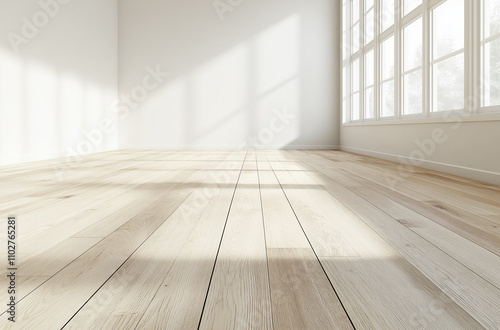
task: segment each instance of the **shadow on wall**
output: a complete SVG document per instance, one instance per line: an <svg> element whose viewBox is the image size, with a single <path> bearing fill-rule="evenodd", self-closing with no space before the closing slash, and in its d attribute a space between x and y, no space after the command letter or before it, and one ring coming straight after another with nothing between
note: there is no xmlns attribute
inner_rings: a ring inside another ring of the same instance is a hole
<svg viewBox="0 0 500 330"><path fill-rule="evenodd" d="M122 0L118 11L116 0L27 0L0 4L0 165L111 149L116 147L219 148L250 147L264 148L301 147L330 147L339 143L338 108L336 104L335 81L338 47L335 37L338 9L330 0L221 1L195 0ZM144 79L159 69L170 73L152 90L143 94ZM100 137L95 134L104 120L113 120L114 129ZM129 116L115 112L118 84L121 97L118 106L128 107ZM133 102L137 95L141 102Z"/></svg>
<svg viewBox="0 0 500 330"><path fill-rule="evenodd" d="M335 94L335 77L338 48L335 37L337 5L327 0L307 2L302 0L248 1L225 1L179 0L167 1L147 0L140 3L130 0L120 2L120 38L119 42L120 64L120 95L129 97L129 115L124 111L119 122L119 145L126 148L226 148L245 147L249 148L320 147L331 147L338 144L338 111ZM145 97L139 92L134 96L134 87L144 74L144 67L157 65L170 73L168 80Z"/></svg>
<svg viewBox="0 0 500 330"><path fill-rule="evenodd" d="M93 129L98 126L103 117L116 118L109 110L117 97L117 59L116 48L117 38L116 1L110 0L44 0L40 1L28 0L19 2L3 1L0 5L0 165L63 156L73 152ZM106 135L88 151L102 151L117 145L115 132Z"/></svg>

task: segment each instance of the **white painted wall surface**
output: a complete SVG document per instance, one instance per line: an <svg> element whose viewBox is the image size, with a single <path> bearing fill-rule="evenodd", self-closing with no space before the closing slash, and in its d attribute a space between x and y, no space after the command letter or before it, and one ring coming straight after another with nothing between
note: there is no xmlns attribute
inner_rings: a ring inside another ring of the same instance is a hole
<svg viewBox="0 0 500 330"><path fill-rule="evenodd" d="M16 1L0 0L0 165L58 157L76 153L95 152L117 148L117 133L108 128L102 136L102 142L96 130L105 119L116 121L116 114L111 111L113 104L117 97L117 0L28 0ZM109 127L109 122L105 121L105 129Z"/></svg>
<svg viewBox="0 0 500 330"><path fill-rule="evenodd" d="M168 0L121 0L119 8L119 89L121 95L131 95L131 102L121 102L119 128L119 144L121 148L233 148L244 145L260 148L332 148L339 145L338 67L339 53L339 1L325 0ZM170 73L157 87L151 83L146 95L141 87L148 74L147 68L157 69ZM293 114L282 120L276 112Z"/></svg>
<svg viewBox="0 0 500 330"><path fill-rule="evenodd" d="M385 159L411 164L491 183L500 184L500 121L472 122L461 121L458 116L456 121L450 123L442 122L431 124L382 125L374 126L343 126L341 130L341 142L343 150L364 154ZM434 134L440 134L441 138Z"/></svg>

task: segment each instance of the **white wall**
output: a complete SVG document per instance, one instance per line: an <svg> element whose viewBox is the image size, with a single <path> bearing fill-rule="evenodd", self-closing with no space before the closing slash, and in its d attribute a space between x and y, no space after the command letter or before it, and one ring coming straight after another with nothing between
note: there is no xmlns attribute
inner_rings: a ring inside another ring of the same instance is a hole
<svg viewBox="0 0 500 330"><path fill-rule="evenodd" d="M117 134L108 129L101 142L99 134L95 131L104 119L114 120L116 125L116 114L110 111L117 95L117 0L28 0L16 1L0 0L0 165L43 159L77 153L97 152L117 147ZM89 144L84 134L92 131L94 145Z"/></svg>
<svg viewBox="0 0 500 330"><path fill-rule="evenodd" d="M451 116L448 123L444 121L430 124L381 125L369 126L343 126L341 130L341 148L345 150L432 169L491 183L500 184L500 117L495 121L469 122L458 117L453 120Z"/></svg>
<svg viewBox="0 0 500 330"><path fill-rule="evenodd" d="M178 0L121 0L119 8L119 92L125 96L120 106L119 143L121 148L234 148L242 144L264 148L331 148L339 145L338 67L339 53L339 1L326 0ZM156 82L148 77L148 68L157 68L169 72L169 76ZM285 110L296 118L281 121L274 111L281 112ZM227 11L219 15L213 3L222 4ZM150 90L145 91L143 84L145 78ZM127 95L132 99L127 104Z"/></svg>
<svg viewBox="0 0 500 330"><path fill-rule="evenodd" d="M333 148L341 143L343 149L398 161L407 161L423 150L415 142L430 139L435 128L441 128L448 138L430 153L424 153L423 166L500 184L500 122L465 122L457 129L446 123L339 127L339 70L339 1L323 0L219 0L228 11L218 13L212 0L121 0L119 8L116 0L46 0L51 16L44 15L39 0L0 1L0 165L82 153L129 147L184 148L233 148L243 144L266 148ZM103 134L103 142L98 140L103 121L108 119L119 126L119 138L113 128ZM113 111L118 84L123 100L119 105L119 120ZM23 38L17 53L11 42L13 34ZM281 120L275 111L292 113L296 118ZM28 28L26 21L38 20L37 32ZM138 102L125 100L130 93L142 99ZM168 77L151 75L157 70L169 72Z"/></svg>

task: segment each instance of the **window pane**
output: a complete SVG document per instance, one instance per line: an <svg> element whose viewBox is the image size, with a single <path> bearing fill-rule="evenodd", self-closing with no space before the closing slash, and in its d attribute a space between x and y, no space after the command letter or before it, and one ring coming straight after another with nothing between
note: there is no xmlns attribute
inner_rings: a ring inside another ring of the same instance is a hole
<svg viewBox="0 0 500 330"><path fill-rule="evenodd" d="M500 39L495 39L497 40L485 44L482 51L483 51L482 77L483 85L483 106L491 106L500 105Z"/></svg>
<svg viewBox="0 0 500 330"><path fill-rule="evenodd" d="M375 27L374 14L374 9L372 9L366 14L365 25L365 45L372 41L374 38Z"/></svg>
<svg viewBox="0 0 500 330"><path fill-rule="evenodd" d="M353 28L352 33L352 37L351 54L352 54L356 53L359 49L359 33L360 28L359 23L356 23Z"/></svg>
<svg viewBox="0 0 500 330"><path fill-rule="evenodd" d="M373 119L374 117L375 102L374 87L372 87L366 89L365 98L365 118L368 119Z"/></svg>
<svg viewBox="0 0 500 330"><path fill-rule="evenodd" d="M346 3L344 3L343 8L342 27L342 31L346 31L347 29L348 18L347 11L347 7Z"/></svg>
<svg viewBox="0 0 500 330"><path fill-rule="evenodd" d="M352 115L352 120L359 120L360 118L359 104L360 94L358 93L354 93L352 97L352 106L353 110Z"/></svg>
<svg viewBox="0 0 500 330"><path fill-rule="evenodd" d="M388 78L394 77L394 36L392 36L382 43L382 60L383 58L382 65L382 79L385 80L390 79Z"/></svg>
<svg viewBox="0 0 500 330"><path fill-rule="evenodd" d="M381 116L384 117L389 117L394 116L394 94L395 96L394 87L394 80L392 80L387 82L382 85L382 109Z"/></svg>
<svg viewBox="0 0 500 330"><path fill-rule="evenodd" d="M344 99L347 95L347 69L345 66L342 71L342 96Z"/></svg>
<svg viewBox="0 0 500 330"><path fill-rule="evenodd" d="M433 111L443 111L464 109L464 54L459 54L436 64L432 66L433 96Z"/></svg>
<svg viewBox="0 0 500 330"><path fill-rule="evenodd" d="M372 48L372 50L368 52L365 56L365 86L370 86L374 85L374 51Z"/></svg>
<svg viewBox="0 0 500 330"><path fill-rule="evenodd" d="M464 10L464 0L448 0L434 9L432 13L433 47L433 61L441 57L458 50L464 48L464 23L465 19Z"/></svg>
<svg viewBox="0 0 500 330"><path fill-rule="evenodd" d="M422 4L422 0L405 0L403 1L404 5L404 15L406 15L416 8L417 7ZM453 1L455 0L451 0Z"/></svg>
<svg viewBox="0 0 500 330"><path fill-rule="evenodd" d="M343 35L342 47L343 59L346 59L348 55L349 50L349 46L350 44L348 39L347 38L347 33L344 32Z"/></svg>
<svg viewBox="0 0 500 330"><path fill-rule="evenodd" d="M359 11L360 9L359 4L359 0L353 0L352 3L352 23L356 23L359 19Z"/></svg>
<svg viewBox="0 0 500 330"><path fill-rule="evenodd" d="M483 0L483 39L489 38L489 37L500 33L500 0Z"/></svg>
<svg viewBox="0 0 500 330"><path fill-rule="evenodd" d="M395 11L394 0L382 0L381 12L382 30L383 31L384 31L388 28L394 25L394 13Z"/></svg>
<svg viewBox="0 0 500 330"><path fill-rule="evenodd" d="M352 73L352 92L358 92L359 90L359 59L356 59L352 64L352 69L351 67Z"/></svg>
<svg viewBox="0 0 500 330"><path fill-rule="evenodd" d="M405 115L416 114L420 114L423 112L422 101L423 96L422 87L422 70L420 69L404 76L403 84L404 92L404 99L403 112Z"/></svg>
<svg viewBox="0 0 500 330"><path fill-rule="evenodd" d="M365 12L369 10L370 10L370 8L374 7L374 0L365 0Z"/></svg>
<svg viewBox="0 0 500 330"><path fill-rule="evenodd" d="M403 58L404 64L404 72L420 66L422 66L423 60L423 46L422 38L423 34L422 25L422 18L420 18L404 28L404 54Z"/></svg>
<svg viewBox="0 0 500 330"><path fill-rule="evenodd" d="M343 100L343 123L347 123L347 118L348 120L347 113L348 113L347 110L348 110L347 107L347 101L345 100Z"/></svg>

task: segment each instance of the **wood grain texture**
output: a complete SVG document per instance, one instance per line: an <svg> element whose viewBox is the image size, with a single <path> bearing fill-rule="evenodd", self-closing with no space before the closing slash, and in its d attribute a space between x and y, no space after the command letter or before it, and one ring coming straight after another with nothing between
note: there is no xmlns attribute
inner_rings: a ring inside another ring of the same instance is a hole
<svg viewBox="0 0 500 330"><path fill-rule="evenodd" d="M186 200L125 263L68 324L69 329L93 328L112 329L135 328L141 320L140 328L192 328L197 326L208 286L210 275L238 174L232 171L223 187L217 187L222 184L209 179L215 176L198 173L192 179L201 184ZM217 186L207 195L205 184ZM98 314L92 312L96 310L103 311Z"/></svg>
<svg viewBox="0 0 500 330"><path fill-rule="evenodd" d="M192 188L179 188L174 195L169 189L162 193L162 198L149 206L143 213L132 218L125 224L90 249L44 283L29 295L19 302L19 306L25 311L19 316L18 323L28 328L61 328L80 308L124 262L168 217L186 198L192 192ZM4 318L0 320L0 328L9 329L14 326ZM189 178L193 173L186 173L185 179ZM67 290L70 286L74 290ZM182 181L177 185L181 186Z"/></svg>
<svg viewBox="0 0 500 330"><path fill-rule="evenodd" d="M259 190L253 187L258 187L258 176L256 171L243 171L238 184L222 241L219 253L200 326L201 329L244 328L272 329L272 323L271 306L265 242Z"/></svg>
<svg viewBox="0 0 500 330"><path fill-rule="evenodd" d="M120 150L85 156L60 175L62 159L0 167L0 227L5 227L7 215L18 215L18 318L15 324L8 322L5 312L0 316L0 329L164 329L335 329L497 329L500 323L500 188L494 185L425 169L340 151L316 150L174 150ZM5 251L1 251L0 287L7 287ZM0 299L5 302L9 297L3 289ZM6 236L1 234L0 245L6 246Z"/></svg>
<svg viewBox="0 0 500 330"><path fill-rule="evenodd" d="M268 251L271 295L272 301L273 322L275 329L354 329L337 297L311 248L305 249L271 248Z"/></svg>
<svg viewBox="0 0 500 330"><path fill-rule="evenodd" d="M455 325L466 324L465 328L480 325L449 298L443 296L441 291L397 251L338 199L326 190L309 188L298 191L284 187L285 191L305 228L308 236L317 236L320 229L316 226L307 227L306 223L314 223L317 217L328 218L330 230L338 232L346 242L354 243L349 246L355 252L347 255L324 255L318 254L329 276L341 299L346 305L347 313L354 313L353 322L355 327L382 328L408 328L412 326L413 311L426 309L430 300L446 311L436 320L432 320L436 316L423 314L419 317L425 322L434 322L437 328ZM285 174L278 175L278 178L283 177L283 181L295 180L313 186L313 180L305 173L290 172L288 180ZM315 215L301 210L314 208L313 203L319 206ZM364 302L359 307L359 300ZM315 249L315 242L311 241Z"/></svg>
<svg viewBox="0 0 500 330"><path fill-rule="evenodd" d="M309 243L300 226L291 207L276 178L272 171L259 172L259 176L261 191L262 203L264 222L266 237L267 248L310 248Z"/></svg>

